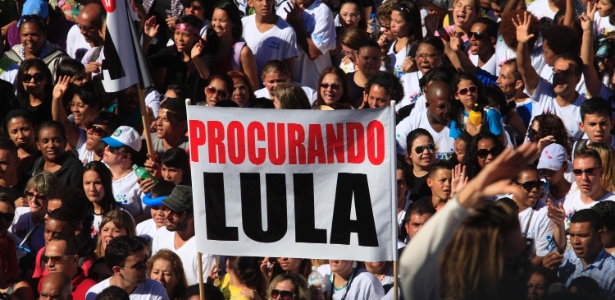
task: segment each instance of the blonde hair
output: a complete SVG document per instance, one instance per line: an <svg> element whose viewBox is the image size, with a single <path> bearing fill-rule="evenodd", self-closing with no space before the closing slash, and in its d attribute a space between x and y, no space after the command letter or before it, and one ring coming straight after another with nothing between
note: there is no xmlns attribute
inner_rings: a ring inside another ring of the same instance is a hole
<svg viewBox="0 0 615 300"><path fill-rule="evenodd" d="M168 262L172 265L173 271L178 278L178 282L173 289L173 293L174 299L179 299L184 296L184 294L188 286L183 266L181 259L178 255L171 251L166 249L160 249L155 255L151 257L147 264L148 269L151 276L151 271L155 262L160 259L166 260Z"/></svg>
<svg viewBox="0 0 615 300"><path fill-rule="evenodd" d="M48 172L44 171L33 176L27 181L24 192L27 192L32 189L41 194L47 195L47 196L63 186L63 185L57 176Z"/></svg>
<svg viewBox="0 0 615 300"><path fill-rule="evenodd" d="M277 98L280 104L283 109L311 109L310 103L305 92L304 92L302 88L295 84L291 83L283 83L277 85L274 89L272 94Z"/></svg>
<svg viewBox="0 0 615 300"><path fill-rule="evenodd" d="M340 39L340 43L356 51L358 51L361 46L366 43L365 41L369 40L369 35L362 29L357 27L353 28L348 28L343 34Z"/></svg>
<svg viewBox="0 0 615 300"><path fill-rule="evenodd" d="M132 216L127 212L123 210L116 209L109 212L104 215L101 222L99 227L99 231L102 231L102 229L107 223L111 222L120 229L125 229L127 233L127 236L134 237L136 236L136 227L135 222ZM94 252L96 258L104 257L103 244L104 243L101 239L101 233L99 232L98 236L98 240L96 248Z"/></svg>
<svg viewBox="0 0 615 300"><path fill-rule="evenodd" d="M291 77L291 76L290 72L287 66L283 61L279 60L271 60L265 64L262 70L261 77L264 81L266 75L273 72L278 72L288 77L289 81Z"/></svg>
<svg viewBox="0 0 615 300"><path fill-rule="evenodd" d="M603 173L601 179L601 184L603 188L609 191L615 191L615 166L613 163L613 159L614 153L613 149L609 144L602 142L593 142L595 143L588 144L587 147L596 150L601 158L602 164Z"/></svg>
<svg viewBox="0 0 615 300"><path fill-rule="evenodd" d="M290 280L294 288L295 299L300 300L308 300L312 299L310 290L306 287L308 286L306 279L302 275L295 273L287 273L285 274L281 274L273 278L269 286L267 293L268 299L272 300L271 294L276 285L281 282L288 280Z"/></svg>

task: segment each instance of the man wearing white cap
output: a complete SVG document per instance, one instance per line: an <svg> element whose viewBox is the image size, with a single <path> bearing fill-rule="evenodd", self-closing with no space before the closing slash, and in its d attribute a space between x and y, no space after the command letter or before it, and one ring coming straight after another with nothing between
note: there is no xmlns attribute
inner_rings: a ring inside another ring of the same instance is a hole
<svg viewBox="0 0 615 300"><path fill-rule="evenodd" d="M565 149L561 144L553 143L544 148L541 154L537 168L541 172L545 179L549 184L549 189L548 200L557 202L558 203L562 203L569 192L572 184L566 179L565 175L568 171L568 166L567 153Z"/></svg>
<svg viewBox="0 0 615 300"><path fill-rule="evenodd" d="M138 222L146 217L142 204L142 199L144 195L137 182L137 177L132 167L136 157L141 148L142 142L139 134L134 128L127 126L119 126L111 136L103 138L102 141L107 144L103 156L103 161L110 170L113 176L112 187L115 200L125 208ZM141 219L136 217L143 215Z"/></svg>

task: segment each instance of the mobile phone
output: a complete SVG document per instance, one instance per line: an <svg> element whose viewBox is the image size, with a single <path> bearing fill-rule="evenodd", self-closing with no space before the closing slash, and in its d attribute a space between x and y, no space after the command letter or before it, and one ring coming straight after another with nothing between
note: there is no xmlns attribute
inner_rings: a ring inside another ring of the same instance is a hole
<svg viewBox="0 0 615 300"><path fill-rule="evenodd" d="M444 41L450 42L450 36L446 30L443 28L441 28L437 30L437 31L441 39L446 40Z"/></svg>

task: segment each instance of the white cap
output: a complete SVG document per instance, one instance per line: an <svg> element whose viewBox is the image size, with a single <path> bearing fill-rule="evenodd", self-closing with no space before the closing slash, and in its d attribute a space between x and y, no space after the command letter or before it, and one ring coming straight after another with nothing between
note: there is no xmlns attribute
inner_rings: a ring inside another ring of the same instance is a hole
<svg viewBox="0 0 615 300"><path fill-rule="evenodd" d="M139 133L133 128L129 126L119 126L114 132L111 136L103 138L102 141L108 145L112 147L121 147L125 146L129 147L138 152L140 151L142 144L141 137Z"/></svg>

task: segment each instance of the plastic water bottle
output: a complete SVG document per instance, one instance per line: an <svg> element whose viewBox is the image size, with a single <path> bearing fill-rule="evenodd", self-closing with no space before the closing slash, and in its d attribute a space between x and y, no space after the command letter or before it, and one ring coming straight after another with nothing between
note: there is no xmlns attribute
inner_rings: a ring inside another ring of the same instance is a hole
<svg viewBox="0 0 615 300"><path fill-rule="evenodd" d="M375 13L372 13L371 16L371 20L370 18L369 24L371 31L371 33L372 37L377 38L380 31L380 25Z"/></svg>
<svg viewBox="0 0 615 300"><path fill-rule="evenodd" d="M132 168L134 170L137 177L142 180L149 178L153 179L155 185L156 184L158 183L158 180L151 175L144 167L140 167L135 164Z"/></svg>
<svg viewBox="0 0 615 300"><path fill-rule="evenodd" d="M312 271L308 278L308 285L309 287L313 287L318 290L322 291L323 295L324 295L326 287L326 283L325 279L322 274L319 273L316 266L312 266Z"/></svg>

